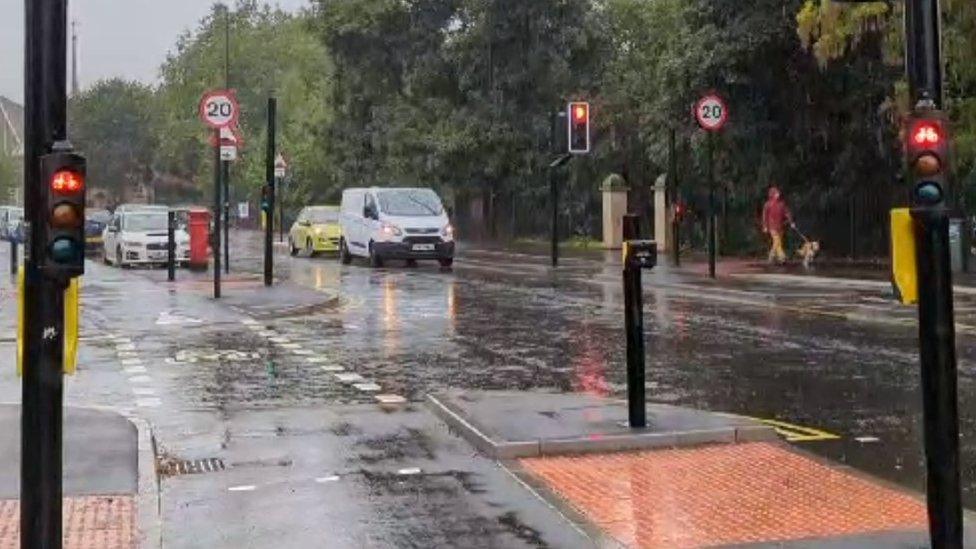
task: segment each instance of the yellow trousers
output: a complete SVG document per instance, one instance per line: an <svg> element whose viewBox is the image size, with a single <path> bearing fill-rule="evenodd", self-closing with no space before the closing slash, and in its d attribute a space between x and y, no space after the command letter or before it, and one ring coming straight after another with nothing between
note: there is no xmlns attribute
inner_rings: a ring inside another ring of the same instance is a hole
<svg viewBox="0 0 976 549"><path fill-rule="evenodd" d="M769 252L768 259L771 262L775 261L781 263L786 261L786 254L784 248L784 236L783 232L774 231L770 231L771 243L771 247Z"/></svg>

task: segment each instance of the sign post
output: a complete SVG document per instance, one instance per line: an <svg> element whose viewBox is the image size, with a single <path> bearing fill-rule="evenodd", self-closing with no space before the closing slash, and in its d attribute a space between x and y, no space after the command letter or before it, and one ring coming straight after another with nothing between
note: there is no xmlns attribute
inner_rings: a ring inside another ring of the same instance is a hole
<svg viewBox="0 0 976 549"><path fill-rule="evenodd" d="M284 224L284 182L287 172L288 165L282 154L278 153L275 158L274 165L274 176L278 190L279 222L279 242L284 242L284 233L285 229Z"/></svg>
<svg viewBox="0 0 976 549"><path fill-rule="evenodd" d="M221 268L221 222L222 212L226 222L227 205L223 190L227 174L227 162L236 157L236 144L228 138L228 134L232 137L236 135L236 127L240 112L235 93L231 90L214 90L204 94L199 105L199 115L204 124L213 129L214 165L214 185L213 230L211 238L214 261L214 298L220 298L221 294L220 274ZM234 148L233 153L228 149ZM227 262L229 268L229 256Z"/></svg>
<svg viewBox="0 0 976 549"><path fill-rule="evenodd" d="M701 129L707 132L708 191L709 191L707 228L708 238L709 277L716 278L716 234L714 154L714 134L722 130L728 120L728 108L723 98L715 93L707 93L695 105L693 113Z"/></svg>

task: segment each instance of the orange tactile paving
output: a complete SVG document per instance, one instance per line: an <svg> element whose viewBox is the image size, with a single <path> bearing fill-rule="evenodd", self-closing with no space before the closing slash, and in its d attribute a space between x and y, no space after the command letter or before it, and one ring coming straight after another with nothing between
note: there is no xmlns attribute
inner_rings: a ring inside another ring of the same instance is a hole
<svg viewBox="0 0 976 549"><path fill-rule="evenodd" d="M65 549L134 549L136 545L135 504L132 496L92 496L88 497L69 497L64 499L63 514L63 540ZM0 500L0 549L19 549L19 500Z"/></svg>
<svg viewBox="0 0 976 549"><path fill-rule="evenodd" d="M671 549L850 535L899 530L923 530L928 527L924 504L913 497L817 462L775 444L755 443L642 452L524 459L522 465L618 541L633 547Z"/></svg>

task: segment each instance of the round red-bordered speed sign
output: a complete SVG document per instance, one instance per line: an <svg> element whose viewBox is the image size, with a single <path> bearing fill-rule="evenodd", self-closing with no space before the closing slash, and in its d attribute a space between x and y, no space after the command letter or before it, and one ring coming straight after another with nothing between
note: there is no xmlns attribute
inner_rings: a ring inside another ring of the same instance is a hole
<svg viewBox="0 0 976 549"><path fill-rule="evenodd" d="M237 124L240 112L239 106L235 94L232 90L215 90L205 93L201 99L199 106L199 114L202 121L209 126L216 129L227 127L233 127Z"/></svg>
<svg viewBox="0 0 976 549"><path fill-rule="evenodd" d="M703 130L715 132L719 131L724 127L728 120L728 109L723 97L713 93L704 96L696 102L694 109L694 115L699 125Z"/></svg>

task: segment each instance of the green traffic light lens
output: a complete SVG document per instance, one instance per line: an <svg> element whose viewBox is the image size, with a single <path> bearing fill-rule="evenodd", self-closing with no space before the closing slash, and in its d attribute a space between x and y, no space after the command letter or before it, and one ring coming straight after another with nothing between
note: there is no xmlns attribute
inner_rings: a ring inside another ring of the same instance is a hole
<svg viewBox="0 0 976 549"><path fill-rule="evenodd" d="M922 205L935 205L943 202L943 189L939 183L932 181L923 181L916 185L914 192L915 198L918 203Z"/></svg>
<svg viewBox="0 0 976 549"><path fill-rule="evenodd" d="M51 259L58 263L65 264L77 262L82 257L81 252L81 246L73 239L65 237L61 237L54 240L49 247L49 254Z"/></svg>

